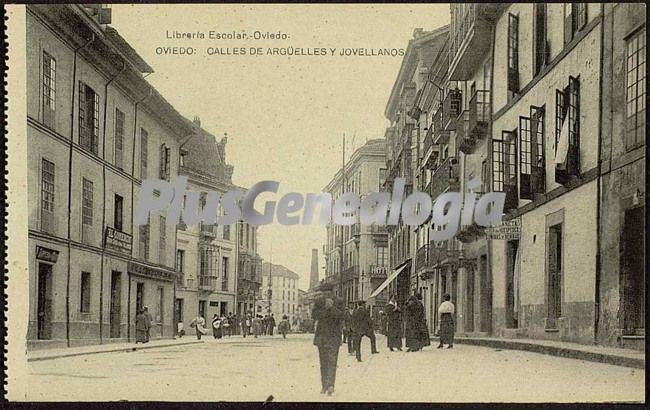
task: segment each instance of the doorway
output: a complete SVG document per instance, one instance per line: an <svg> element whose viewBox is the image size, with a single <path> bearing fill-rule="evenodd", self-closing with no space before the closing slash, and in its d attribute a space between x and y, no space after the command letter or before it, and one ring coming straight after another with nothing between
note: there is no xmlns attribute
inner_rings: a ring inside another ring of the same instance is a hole
<svg viewBox="0 0 650 410"><path fill-rule="evenodd" d="M474 269L472 265L468 265L466 269L467 275L467 286L466 303L465 326L465 332L474 332L474 298L475 280Z"/></svg>
<svg viewBox="0 0 650 410"><path fill-rule="evenodd" d="M625 211L623 228L621 240L621 289L622 293L621 302L623 314L623 335L644 335L645 321L645 290L644 257L645 253L644 242L644 206L639 206Z"/></svg>
<svg viewBox="0 0 650 410"><path fill-rule="evenodd" d="M117 338L121 337L121 272L116 271L112 271L111 280L110 310L110 338Z"/></svg>
<svg viewBox="0 0 650 410"><path fill-rule="evenodd" d="M198 310L199 316L205 318L206 312L206 302L205 300L201 300L200 302L199 300L199 305Z"/></svg>
<svg viewBox="0 0 650 410"><path fill-rule="evenodd" d="M506 265L506 303L505 320L506 328L518 328L518 320L515 307L515 294L516 290L515 285L516 285L515 281L516 259L519 246L519 240L508 241L506 250L507 254Z"/></svg>
<svg viewBox="0 0 650 410"><path fill-rule="evenodd" d="M176 299L175 302L175 308L174 312L176 320L176 323L182 323L183 321L183 303L184 303L183 299Z"/></svg>
<svg viewBox="0 0 650 410"><path fill-rule="evenodd" d="M492 292L491 294L492 285L491 280L487 266L487 255L481 255L479 259L479 271L481 288L480 291L480 310L479 314L480 320L480 331L490 334L491 333L492 311Z"/></svg>
<svg viewBox="0 0 650 410"><path fill-rule="evenodd" d="M38 270L37 309L37 338L40 340L48 340L52 337L51 332L52 326L51 322L52 316L52 265L45 263L38 263Z"/></svg>
<svg viewBox="0 0 650 410"><path fill-rule="evenodd" d="M136 312L139 312L143 310L144 304L144 283L142 282L138 282L136 286Z"/></svg>

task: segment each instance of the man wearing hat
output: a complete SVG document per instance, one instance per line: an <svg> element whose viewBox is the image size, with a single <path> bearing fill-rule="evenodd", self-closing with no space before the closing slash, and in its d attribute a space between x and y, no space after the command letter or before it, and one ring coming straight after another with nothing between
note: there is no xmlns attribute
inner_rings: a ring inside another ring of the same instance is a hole
<svg viewBox="0 0 650 410"><path fill-rule="evenodd" d="M371 346L371 353L374 354L378 353L376 346L376 339L372 322L369 312L365 305L365 301L359 301L357 309L352 313L352 331L354 335L354 340L355 344L354 347L356 354L357 361L361 362L361 340L364 335L370 338Z"/></svg>
<svg viewBox="0 0 650 410"><path fill-rule="evenodd" d="M343 308L340 300L336 300L332 292L333 286L329 284L323 284L320 289L321 295L315 300L312 312L312 318L317 322L313 344L318 347L320 363L322 390L321 388L321 393L326 393L330 396L334 391L334 386L335 382L339 348L341 343L341 322L343 318Z"/></svg>

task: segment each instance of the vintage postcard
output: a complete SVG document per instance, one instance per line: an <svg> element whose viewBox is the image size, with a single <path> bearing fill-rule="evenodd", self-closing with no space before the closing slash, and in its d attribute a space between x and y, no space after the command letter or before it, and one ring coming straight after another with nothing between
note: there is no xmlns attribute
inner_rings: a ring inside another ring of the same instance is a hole
<svg viewBox="0 0 650 410"><path fill-rule="evenodd" d="M645 401L646 5L639 3L267 4L46 4L6 5L7 74L6 189L6 399L12 402L108 401L291 402L497 402L641 403Z"/></svg>

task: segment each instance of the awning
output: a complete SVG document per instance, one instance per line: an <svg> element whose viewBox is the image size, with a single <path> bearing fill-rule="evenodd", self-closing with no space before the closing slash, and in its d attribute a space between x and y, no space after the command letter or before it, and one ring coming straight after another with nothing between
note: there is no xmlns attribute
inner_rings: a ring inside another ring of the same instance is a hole
<svg viewBox="0 0 650 410"><path fill-rule="evenodd" d="M393 271L388 277L379 287L375 289L369 297L369 299L375 297L381 293L402 271L403 270L410 264L410 259L409 262L404 264L400 267Z"/></svg>

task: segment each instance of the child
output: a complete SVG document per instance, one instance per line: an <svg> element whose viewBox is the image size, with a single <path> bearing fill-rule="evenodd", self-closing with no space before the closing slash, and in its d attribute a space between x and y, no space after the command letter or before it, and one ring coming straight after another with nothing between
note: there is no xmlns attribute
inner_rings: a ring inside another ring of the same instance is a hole
<svg viewBox="0 0 650 410"><path fill-rule="evenodd" d="M289 321L287 315L283 315L282 320L279 324L278 327L279 332L282 334L283 338L286 338L286 336L290 329L290 326Z"/></svg>

